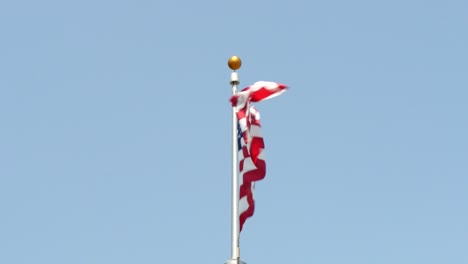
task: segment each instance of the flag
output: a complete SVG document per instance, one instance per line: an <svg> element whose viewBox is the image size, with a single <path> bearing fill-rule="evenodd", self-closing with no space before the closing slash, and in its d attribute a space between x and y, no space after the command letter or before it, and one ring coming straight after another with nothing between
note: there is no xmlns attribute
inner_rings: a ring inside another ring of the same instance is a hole
<svg viewBox="0 0 468 264"><path fill-rule="evenodd" d="M253 217L255 205L254 194L255 182L263 179L266 174L266 165L264 157L264 140L261 132L260 115L256 108L249 103L254 102L259 102L279 95L284 92L287 86L273 82L267 82L261 81L247 87L231 97L231 104L235 108L238 121L239 175L242 181L239 192L239 210L240 232L247 218Z"/></svg>

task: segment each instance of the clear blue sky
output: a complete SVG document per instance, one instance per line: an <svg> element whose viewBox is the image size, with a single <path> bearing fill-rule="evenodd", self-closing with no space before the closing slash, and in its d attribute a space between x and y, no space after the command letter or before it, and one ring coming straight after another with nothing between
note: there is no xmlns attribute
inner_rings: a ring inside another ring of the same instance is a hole
<svg viewBox="0 0 468 264"><path fill-rule="evenodd" d="M268 170L266 179L257 185L257 214L247 222L241 238L242 259L248 263L411 264L468 263L468 2L462 1L139 1L2 1L0 12L0 264L32 264L224 263L230 256L230 145L229 70L225 62L232 55L240 55L244 64L239 72L242 87L259 80L276 81L290 85L292 89L282 96L257 105L262 115Z"/></svg>

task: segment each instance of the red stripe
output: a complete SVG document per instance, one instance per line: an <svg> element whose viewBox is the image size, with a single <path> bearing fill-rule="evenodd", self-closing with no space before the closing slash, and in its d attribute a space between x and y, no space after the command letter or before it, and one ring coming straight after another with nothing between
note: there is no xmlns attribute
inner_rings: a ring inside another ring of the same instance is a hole
<svg viewBox="0 0 468 264"><path fill-rule="evenodd" d="M249 205L248 209L239 216L240 224L240 231L242 231L245 221L252 216L253 216L255 208L255 205L253 197L253 194L250 189L247 194L247 201Z"/></svg>
<svg viewBox="0 0 468 264"><path fill-rule="evenodd" d="M265 87L263 87L258 90L251 93L251 97L250 97L252 102L258 102L263 100L277 93L278 93L287 88L285 85L280 84L279 83L277 87L273 89L269 89Z"/></svg>

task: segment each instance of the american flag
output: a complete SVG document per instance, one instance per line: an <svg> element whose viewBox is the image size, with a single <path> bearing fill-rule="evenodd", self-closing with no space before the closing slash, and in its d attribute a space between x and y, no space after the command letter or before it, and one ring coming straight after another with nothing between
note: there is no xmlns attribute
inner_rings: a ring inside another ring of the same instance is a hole
<svg viewBox="0 0 468 264"><path fill-rule="evenodd" d="M284 92L287 86L278 83L270 82L257 82L231 97L231 104L235 107L238 120L239 169L241 182L239 196L239 211L240 229L241 231L247 218L253 216L255 207L254 194L255 182L263 179L266 174L266 165L264 157L264 140L261 132L260 115L254 106L249 104L252 102L259 102L277 96Z"/></svg>

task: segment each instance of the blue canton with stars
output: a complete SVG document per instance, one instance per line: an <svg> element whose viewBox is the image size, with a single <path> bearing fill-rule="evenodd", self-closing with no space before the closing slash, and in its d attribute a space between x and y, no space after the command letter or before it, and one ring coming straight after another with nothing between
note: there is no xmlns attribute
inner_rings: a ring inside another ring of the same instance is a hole
<svg viewBox="0 0 468 264"><path fill-rule="evenodd" d="M237 129L237 133L238 147L238 151L240 151L242 147L241 143L242 137L243 139L241 129L239 123L238 124Z"/></svg>

